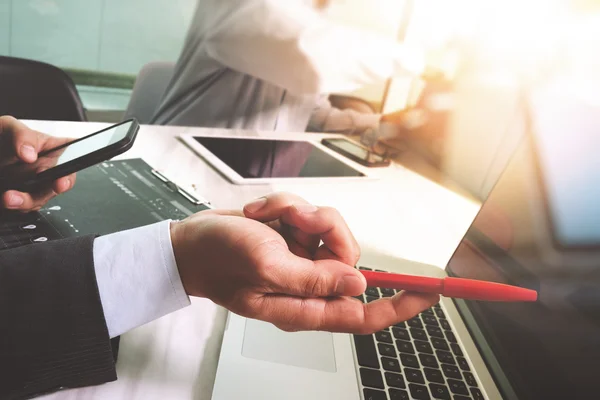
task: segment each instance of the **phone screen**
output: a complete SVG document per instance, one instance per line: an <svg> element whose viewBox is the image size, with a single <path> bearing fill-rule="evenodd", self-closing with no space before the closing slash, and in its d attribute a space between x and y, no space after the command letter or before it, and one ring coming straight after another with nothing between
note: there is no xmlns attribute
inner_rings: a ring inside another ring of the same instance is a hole
<svg viewBox="0 0 600 400"><path fill-rule="evenodd" d="M39 154L36 162L29 164L20 161L6 165L0 165L0 181L23 182L33 177L37 174L48 169L60 166L116 143L126 138L134 122L130 121L117 125L112 128L92 134L79 140L74 140L56 148Z"/></svg>
<svg viewBox="0 0 600 400"><path fill-rule="evenodd" d="M383 161L383 158L375 154L371 153L365 148L357 144L347 140L343 139L334 139L329 142L336 147L340 149L361 159L370 161L375 162Z"/></svg>

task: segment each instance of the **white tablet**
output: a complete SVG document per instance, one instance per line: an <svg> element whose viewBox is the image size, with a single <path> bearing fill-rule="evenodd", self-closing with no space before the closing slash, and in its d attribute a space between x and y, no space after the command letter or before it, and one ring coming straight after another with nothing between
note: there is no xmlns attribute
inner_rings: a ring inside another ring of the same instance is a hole
<svg viewBox="0 0 600 400"><path fill-rule="evenodd" d="M326 179L354 180L368 178L367 169L343 157L315 141L292 139L233 136L228 137L220 136L202 136L190 134L183 134L180 139L234 184L271 184L277 181L281 182L302 180L304 182L312 181L317 182Z"/></svg>

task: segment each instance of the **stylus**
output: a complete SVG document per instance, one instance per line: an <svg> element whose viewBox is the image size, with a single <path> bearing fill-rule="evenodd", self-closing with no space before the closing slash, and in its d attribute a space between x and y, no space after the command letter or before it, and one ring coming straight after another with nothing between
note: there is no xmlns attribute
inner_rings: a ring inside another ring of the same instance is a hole
<svg viewBox="0 0 600 400"><path fill-rule="evenodd" d="M382 272L378 272L361 270L360 272L366 277L368 287L379 287L403 290L424 293L434 293L447 297L485 301L508 302L536 302L538 294L536 291L515 286L484 281L451 277L441 278L426 277Z"/></svg>

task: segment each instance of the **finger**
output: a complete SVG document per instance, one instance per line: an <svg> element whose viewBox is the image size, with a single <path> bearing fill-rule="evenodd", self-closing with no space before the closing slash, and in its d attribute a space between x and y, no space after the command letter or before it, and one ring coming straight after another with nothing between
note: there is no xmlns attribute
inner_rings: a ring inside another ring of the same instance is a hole
<svg viewBox="0 0 600 400"><path fill-rule="evenodd" d="M260 277L266 282L271 293L305 297L357 296L366 290L366 281L363 274L354 268L336 260L323 260L313 261L293 254L286 250L283 254L279 253L278 258L273 262L264 259L262 264L268 266L257 271L265 275Z"/></svg>
<svg viewBox="0 0 600 400"><path fill-rule="evenodd" d="M308 234L297 228L292 226L287 225L290 235L297 244L298 246L303 248L306 253L312 258L318 250L321 239L318 235L312 235Z"/></svg>
<svg viewBox="0 0 600 400"><path fill-rule="evenodd" d="M269 222L280 218L283 212L293 205L296 204L309 204L307 201L300 197L289 193L282 192L278 192L255 200L252 202L245 205L243 209L244 215L248 218L263 222Z"/></svg>
<svg viewBox="0 0 600 400"><path fill-rule="evenodd" d="M293 205L284 212L281 219L285 223L295 227L309 235L318 235L322 240L325 246L324 251L320 251L322 258L333 258L352 266L356 265L360 256L360 248L350 229L338 211L332 208L326 207L322 207L318 208L311 205Z"/></svg>
<svg viewBox="0 0 600 400"><path fill-rule="evenodd" d="M326 258L334 258L347 264L354 266L360 257L360 248L346 223L337 210L327 207L316 207L300 197L289 193L282 192L263 197L245 206L244 211L246 217L265 222L281 218L283 222L290 225L307 234L306 236L317 235L322 239L329 251L320 251L320 254L329 256Z"/></svg>
<svg viewBox="0 0 600 400"><path fill-rule="evenodd" d="M4 207L11 210L30 211L38 209L48 202L51 199L57 195L53 190L48 190L33 196L27 193L10 190L3 194L2 201Z"/></svg>
<svg viewBox="0 0 600 400"><path fill-rule="evenodd" d="M437 295L403 292L391 298L386 298L367 304L363 304L358 300L348 297L341 297L333 299L298 298L286 296L264 296L259 304L262 315L257 316L287 331L302 331L306 330L340 332L366 335L376 332L413 317L437 303L440 299Z"/></svg>
<svg viewBox="0 0 600 400"><path fill-rule="evenodd" d="M61 178L57 180L53 183L53 189L55 193L60 194L68 191L73 188L74 185L76 180L76 174L71 174L71 175Z"/></svg>
<svg viewBox="0 0 600 400"><path fill-rule="evenodd" d="M40 133L28 128L25 124L11 117L0 117L0 132L4 133L9 132L13 139L14 152L23 162L31 163L36 161L39 145Z"/></svg>

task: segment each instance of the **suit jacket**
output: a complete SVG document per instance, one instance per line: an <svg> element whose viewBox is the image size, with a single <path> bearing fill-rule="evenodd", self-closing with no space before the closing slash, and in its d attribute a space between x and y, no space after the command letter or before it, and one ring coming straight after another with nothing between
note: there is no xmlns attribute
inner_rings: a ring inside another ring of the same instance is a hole
<svg viewBox="0 0 600 400"><path fill-rule="evenodd" d="M94 385L116 380L116 348L111 345L96 281L93 259L93 236L86 236L0 251L0 399L17 399L28 398L65 388L73 388Z"/></svg>

